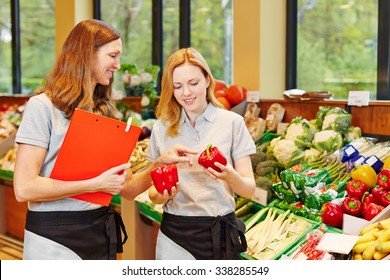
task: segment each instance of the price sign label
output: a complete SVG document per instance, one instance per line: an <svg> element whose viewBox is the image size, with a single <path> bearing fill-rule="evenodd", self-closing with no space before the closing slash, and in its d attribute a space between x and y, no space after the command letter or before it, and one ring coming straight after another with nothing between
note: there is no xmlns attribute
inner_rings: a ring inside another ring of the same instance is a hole
<svg viewBox="0 0 390 280"><path fill-rule="evenodd" d="M258 91L247 91L247 96L246 101L249 102L258 103L260 99L260 92Z"/></svg>
<svg viewBox="0 0 390 280"><path fill-rule="evenodd" d="M351 106L368 106L369 104L370 91L351 91L349 92L348 101L348 105Z"/></svg>
<svg viewBox="0 0 390 280"><path fill-rule="evenodd" d="M257 187L255 188L255 192L252 198L251 197L252 201L253 201L260 204L264 206L266 206L268 201L267 200L268 193L267 191Z"/></svg>

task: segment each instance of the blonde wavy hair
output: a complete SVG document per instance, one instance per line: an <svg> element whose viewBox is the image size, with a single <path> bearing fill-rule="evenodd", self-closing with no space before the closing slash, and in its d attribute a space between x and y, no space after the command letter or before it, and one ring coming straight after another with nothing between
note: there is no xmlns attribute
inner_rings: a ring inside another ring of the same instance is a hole
<svg viewBox="0 0 390 280"><path fill-rule="evenodd" d="M113 78L111 78L108 86L97 84L94 89L91 88L92 82L92 71L94 60L94 56L98 49L104 45L122 37L119 32L111 26L99 20L90 19L82 21L75 26L68 36L63 46L62 51L51 70L46 77L42 88L38 89L34 94L46 93L56 107L64 112L66 117L70 119L75 109L78 108L100 114L109 117L118 118L118 112L111 97Z"/></svg>
<svg viewBox="0 0 390 280"><path fill-rule="evenodd" d="M167 129L166 136L171 137L177 136L181 117L181 106L177 101L173 94L174 89L173 84L173 73L175 68L186 63L199 67L206 78L208 77L210 81L206 97L208 102L219 108L224 108L217 100L214 95L215 81L207 62L201 54L195 48L182 48L170 55L166 62L162 77L162 81L160 99L156 108L156 117L165 124L167 124Z"/></svg>

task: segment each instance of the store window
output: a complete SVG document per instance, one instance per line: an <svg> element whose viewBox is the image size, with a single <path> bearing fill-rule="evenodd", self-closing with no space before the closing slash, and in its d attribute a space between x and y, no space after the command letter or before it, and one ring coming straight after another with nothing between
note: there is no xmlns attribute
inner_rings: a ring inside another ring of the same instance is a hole
<svg viewBox="0 0 390 280"><path fill-rule="evenodd" d="M0 94L8 94L12 92L12 46L11 23L10 4L10 0L0 0L0 62Z"/></svg>
<svg viewBox="0 0 390 280"><path fill-rule="evenodd" d="M180 32L179 23L180 19L179 4L179 0L168 0L163 2L162 25L162 36L163 40L162 44L163 48L162 52L163 54L162 61L164 66L166 60L171 53L180 48L179 42L180 38Z"/></svg>
<svg viewBox="0 0 390 280"><path fill-rule="evenodd" d="M350 91L370 91L370 100L390 100L390 59L389 55L390 1L386 0L333 0L329 1L307 0L292 0L286 2L287 12L286 40L287 44L286 61L286 89L299 88L309 91L317 91L321 90L331 91L335 99L346 99Z"/></svg>
<svg viewBox="0 0 390 280"><path fill-rule="evenodd" d="M349 91L370 91L370 98L373 100L377 99L377 69L378 15L378 0L331 0L327 1L307 0L298 0L297 17L297 88L309 91L330 91L335 99L347 99Z"/></svg>
<svg viewBox="0 0 390 280"><path fill-rule="evenodd" d="M38 88L42 85L43 80L53 64L55 59L55 37L54 0L19 0L20 4L20 36L21 52L20 56L22 83L22 93L29 94L33 93Z"/></svg>
<svg viewBox="0 0 390 280"><path fill-rule="evenodd" d="M42 85L44 78L54 62L55 58L55 39L54 0L0 0L0 93L7 94L31 94Z"/></svg>
<svg viewBox="0 0 390 280"><path fill-rule="evenodd" d="M233 27L232 0L222 0L220 1L191 1L191 45L199 50L207 60L210 67L215 77L230 83L232 82L232 65Z"/></svg>
<svg viewBox="0 0 390 280"><path fill-rule="evenodd" d="M123 54L120 63L134 63L141 67L151 64L158 64L162 70L168 56L181 47L191 46L197 48L206 58L216 78L225 80L230 84L232 77L232 0L211 1L207 0L188 1L174 0L165 0L160 2L152 0L140 0L136 1L124 0L118 0L114 6L110 0L100 0L100 2L95 1L100 7L100 18L112 25L120 31L123 37ZM183 43L183 37L187 36L180 25L190 25L190 39ZM115 79L117 88L121 88L121 80L118 72ZM161 14L161 23L153 20L153 16ZM183 17L183 10L189 9L189 18ZM161 59L154 59L153 54L162 55ZM158 36L154 37L152 32L157 32ZM151 11L155 9L160 11Z"/></svg>
<svg viewBox="0 0 390 280"><path fill-rule="evenodd" d="M152 6L152 0L138 0L140 1L122 0L116 1L114 6L110 0L101 0L101 19L119 30L122 36L123 49L123 53L121 57L121 64L135 64L140 67L145 67L152 63L152 18L151 14ZM114 87L123 91L121 77L119 72L116 72Z"/></svg>

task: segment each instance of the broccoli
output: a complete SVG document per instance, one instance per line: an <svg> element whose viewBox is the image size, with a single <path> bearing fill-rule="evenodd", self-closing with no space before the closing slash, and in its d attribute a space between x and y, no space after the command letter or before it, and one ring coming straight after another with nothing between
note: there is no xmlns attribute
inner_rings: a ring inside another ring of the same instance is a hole
<svg viewBox="0 0 390 280"><path fill-rule="evenodd" d="M262 167L258 165L258 167L256 169L256 174L259 176L267 176L269 174L273 174L274 170L274 168L272 166Z"/></svg>
<svg viewBox="0 0 390 280"><path fill-rule="evenodd" d="M276 162L274 161L262 161L264 162L260 162L256 167L255 173L259 176L265 176L271 178L273 178L276 171L276 169L278 166Z"/></svg>
<svg viewBox="0 0 390 280"><path fill-rule="evenodd" d="M250 159L251 158L253 172L257 171L256 170L257 165L265 160L265 153L263 152L258 152L255 154L250 155Z"/></svg>
<svg viewBox="0 0 390 280"><path fill-rule="evenodd" d="M267 190L271 190L272 188L273 183L272 182L270 179L262 176L257 176L255 180L256 182L256 186L263 189Z"/></svg>

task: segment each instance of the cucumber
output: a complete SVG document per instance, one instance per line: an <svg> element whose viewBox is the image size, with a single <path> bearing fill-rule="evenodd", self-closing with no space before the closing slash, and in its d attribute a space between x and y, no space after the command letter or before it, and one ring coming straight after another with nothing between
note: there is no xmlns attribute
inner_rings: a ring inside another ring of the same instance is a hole
<svg viewBox="0 0 390 280"><path fill-rule="evenodd" d="M236 209L235 214L238 218L239 217L250 212L254 204L252 201L250 201L244 205L237 210Z"/></svg>
<svg viewBox="0 0 390 280"><path fill-rule="evenodd" d="M240 197L239 196L236 200L236 203L235 210L237 210L250 201L251 200L246 198Z"/></svg>

